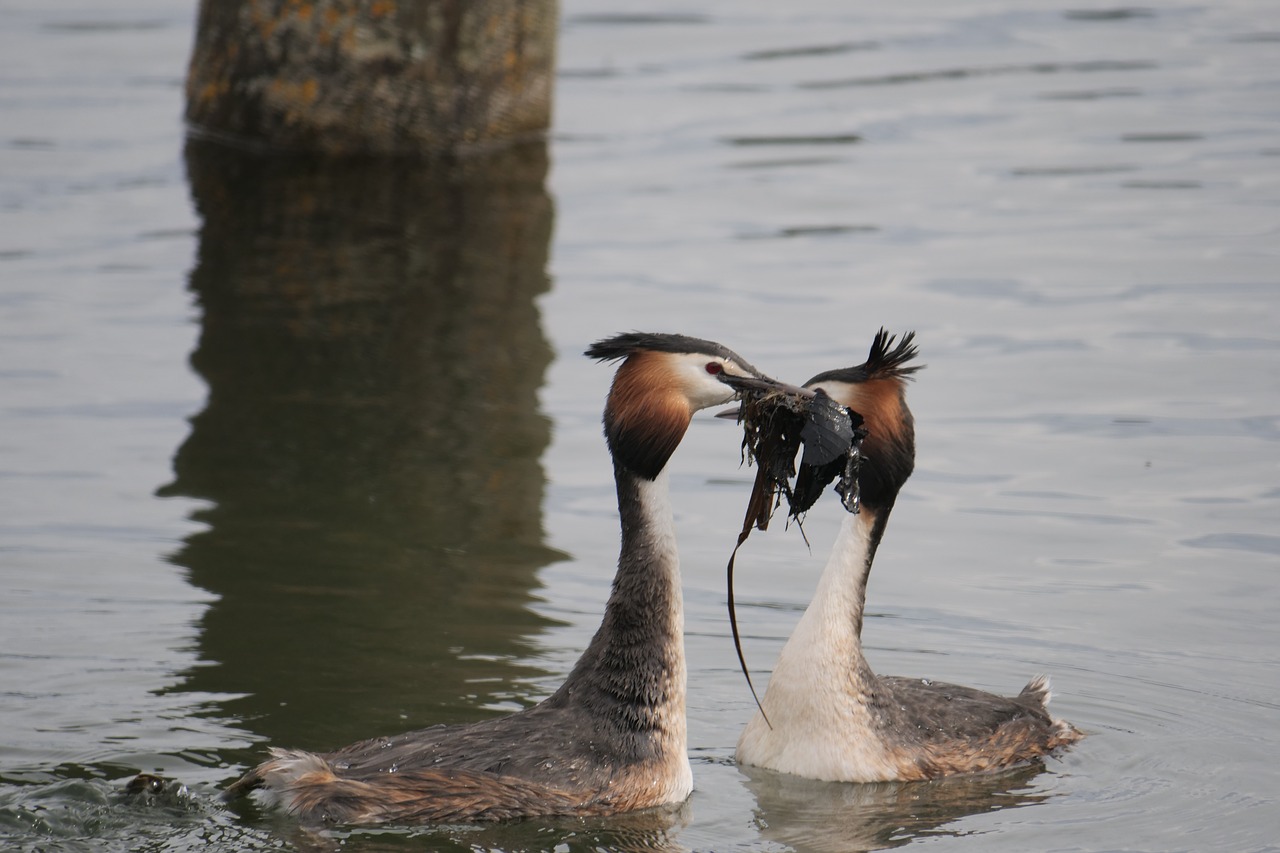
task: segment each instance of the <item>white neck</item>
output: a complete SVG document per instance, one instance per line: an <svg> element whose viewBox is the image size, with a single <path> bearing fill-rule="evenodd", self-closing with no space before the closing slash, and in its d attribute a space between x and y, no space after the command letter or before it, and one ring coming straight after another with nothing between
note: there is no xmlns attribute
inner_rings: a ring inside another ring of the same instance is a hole
<svg viewBox="0 0 1280 853"><path fill-rule="evenodd" d="M848 740L846 733L869 730L871 721L867 702L876 680L863 656L860 638L866 584L875 543L876 516L865 508L859 515L846 515L812 601L782 650L762 702L768 722L757 712L739 739L737 758L741 762L822 779L864 781L891 777L888 759L880 745L864 738Z"/></svg>
<svg viewBox="0 0 1280 853"><path fill-rule="evenodd" d="M807 690L809 679L805 678L803 684L796 684L792 675L812 673L816 668L824 671L847 670L853 663L863 661L860 637L875 518L870 512L864 511L856 515L846 514L811 602L785 645L766 692L766 713L770 712L769 695L777 692L777 700L798 687Z"/></svg>

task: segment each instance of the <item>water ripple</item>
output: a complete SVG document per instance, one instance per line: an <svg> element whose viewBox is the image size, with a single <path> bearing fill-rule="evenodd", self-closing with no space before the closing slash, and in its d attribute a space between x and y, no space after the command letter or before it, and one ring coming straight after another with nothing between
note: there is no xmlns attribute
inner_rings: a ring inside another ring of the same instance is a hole
<svg viewBox="0 0 1280 853"><path fill-rule="evenodd" d="M1020 75L1042 75L1072 73L1086 73L1153 70L1159 67L1157 62L1143 60L1093 60L1089 61L1058 63L1034 63L1000 66L948 68L928 71L908 72L834 80L802 82L796 88L816 90L875 86L886 86L945 81L953 81L984 77Z"/></svg>
<svg viewBox="0 0 1280 853"><path fill-rule="evenodd" d="M1236 550L1280 556L1280 536L1251 533L1218 533L1182 540L1182 544L1192 548Z"/></svg>
<svg viewBox="0 0 1280 853"><path fill-rule="evenodd" d="M1097 22L1105 22L1154 17L1154 11L1139 7L1120 7L1112 8L1065 10L1062 17L1069 20Z"/></svg>
<svg viewBox="0 0 1280 853"><path fill-rule="evenodd" d="M768 61L782 59L822 56L830 56L877 49L881 47L880 42L870 41L861 41L822 45L816 45L755 51L743 55L743 59L749 61Z"/></svg>
<svg viewBox="0 0 1280 853"><path fill-rule="evenodd" d="M1272 441L1280 440L1280 416L1249 416L1236 418L1152 417L1125 417L1112 414L1043 413L1028 416L1004 418L978 417L946 419L952 423L979 424L1003 424L1016 423L1037 425L1051 433L1107 435L1117 437L1179 436L1200 438L1249 437Z"/></svg>
<svg viewBox="0 0 1280 853"><path fill-rule="evenodd" d="M738 147L759 146L829 145L845 145L863 142L863 137L857 134L831 134L829 135L779 135L731 137L722 139L723 143Z"/></svg>

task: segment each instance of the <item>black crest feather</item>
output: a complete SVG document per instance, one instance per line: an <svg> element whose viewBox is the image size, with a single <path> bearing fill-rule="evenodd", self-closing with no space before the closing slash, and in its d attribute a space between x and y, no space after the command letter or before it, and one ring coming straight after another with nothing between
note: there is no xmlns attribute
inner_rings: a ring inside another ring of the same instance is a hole
<svg viewBox="0 0 1280 853"><path fill-rule="evenodd" d="M597 341L583 353L589 357L603 361L611 361L625 358L638 352L651 351L674 353L696 353L725 358L736 363L755 375L762 375L739 355L721 344L712 341L679 334L630 332Z"/></svg>
<svg viewBox="0 0 1280 853"><path fill-rule="evenodd" d="M907 332L895 346L896 335L890 334L882 327L875 336L866 361L859 365L820 373L807 381L805 386L825 381L863 382L875 379L888 378L913 379L915 374L926 365L907 363L918 357L919 353L914 343L915 332Z"/></svg>

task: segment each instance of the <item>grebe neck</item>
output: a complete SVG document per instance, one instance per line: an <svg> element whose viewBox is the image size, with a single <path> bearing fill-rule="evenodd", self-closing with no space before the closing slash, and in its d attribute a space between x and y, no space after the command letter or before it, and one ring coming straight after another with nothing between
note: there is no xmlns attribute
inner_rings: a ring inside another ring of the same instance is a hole
<svg viewBox="0 0 1280 853"><path fill-rule="evenodd" d="M860 637L862 628L867 584L876 550L883 533L888 512L864 507L860 513L845 516L812 600L787 644L787 648L797 645L795 651L806 654L817 652L836 655L842 660L856 660L860 668L864 667Z"/></svg>
<svg viewBox="0 0 1280 853"><path fill-rule="evenodd" d="M671 747L684 753L686 740L685 711L686 666L683 642L683 602L673 516L665 467L653 480L638 475L619 463L614 463L622 535L619 563L601 626L557 695L630 732L663 732Z"/></svg>
<svg viewBox="0 0 1280 853"><path fill-rule="evenodd" d="M864 506L858 515L846 515L811 602L781 651L762 701L765 716L755 713L738 741L737 756L742 763L771 767L789 772L803 772L824 779L861 778L865 775L847 775L848 751L839 745L839 734L870 722L869 700L875 694L877 679L862 653L860 638L867 580L878 540L885 526L875 510ZM853 761L859 768L879 765L880 757L862 752L879 748L870 744L855 745Z"/></svg>

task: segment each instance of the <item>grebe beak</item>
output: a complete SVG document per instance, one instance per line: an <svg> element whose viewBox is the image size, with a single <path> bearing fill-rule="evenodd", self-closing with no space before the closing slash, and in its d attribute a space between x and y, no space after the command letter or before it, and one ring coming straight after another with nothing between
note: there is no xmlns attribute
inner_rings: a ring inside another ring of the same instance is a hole
<svg viewBox="0 0 1280 853"><path fill-rule="evenodd" d="M717 378L741 394L759 398L773 393L777 393L797 399L807 399L815 396L815 392L809 389L779 381L762 375L752 376L741 376L722 372Z"/></svg>
<svg viewBox="0 0 1280 853"><path fill-rule="evenodd" d="M771 400L787 408L794 410L802 407L804 401L812 399L816 396L815 392L809 389L779 381L762 375L752 376L733 375L725 373L718 376L720 380L738 393L740 401L752 400L756 401ZM742 406L740 405L719 411L713 417L737 420L742 416Z"/></svg>

